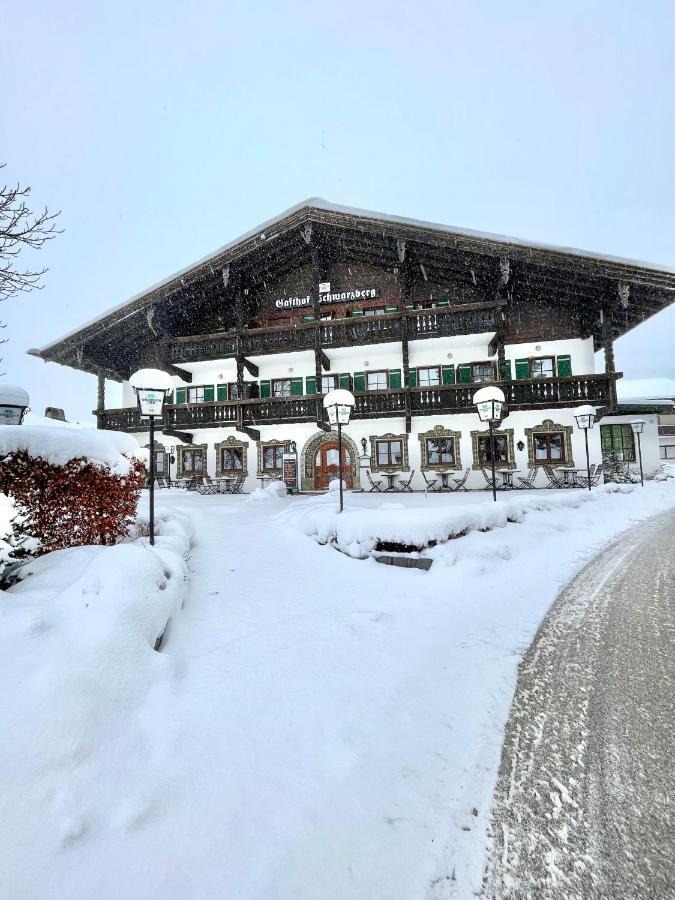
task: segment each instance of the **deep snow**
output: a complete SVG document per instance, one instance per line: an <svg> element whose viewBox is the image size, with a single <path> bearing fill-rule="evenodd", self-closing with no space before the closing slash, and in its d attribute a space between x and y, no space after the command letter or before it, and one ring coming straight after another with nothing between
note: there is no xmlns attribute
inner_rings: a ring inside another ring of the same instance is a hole
<svg viewBox="0 0 675 900"><path fill-rule="evenodd" d="M0 819L0 864L11 898L109 898L318 900L406 900L412 898L469 897L480 888L490 804L517 665L561 585L618 532L675 502L675 484L660 482L573 506L529 512L521 522L470 534L429 550L435 561L429 573L381 566L371 560L355 560L306 536L303 523L335 502L334 497L290 498L251 503L247 497L157 492L157 510L187 512L197 525L190 561L191 579L184 608L173 618L161 654L144 649L144 665L113 666L107 641L94 653L68 612L68 642L59 641L63 604L43 605L37 615L13 596L12 687L3 674L5 730L14 737L0 763L4 809ZM446 510L492 503L487 491L473 494L387 497L346 494L348 510ZM48 636L39 655L35 636L45 629ZM551 499L575 492L527 494Z"/></svg>

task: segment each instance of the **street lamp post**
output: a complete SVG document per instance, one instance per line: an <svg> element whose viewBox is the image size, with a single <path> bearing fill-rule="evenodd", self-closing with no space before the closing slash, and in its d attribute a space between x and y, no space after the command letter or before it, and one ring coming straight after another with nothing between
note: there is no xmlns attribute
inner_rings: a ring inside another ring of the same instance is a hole
<svg viewBox="0 0 675 900"><path fill-rule="evenodd" d="M584 432L585 438L585 447L587 467L587 472L588 490L591 491L591 478L588 439L588 432L593 426L596 416L596 409L590 405L586 404L579 407L573 412L578 426Z"/></svg>
<svg viewBox="0 0 675 900"><path fill-rule="evenodd" d="M640 468L641 486L644 487L644 483L643 468L641 452L641 434L644 430L645 420L634 420L630 423L633 433L637 435L638 442L639 464Z"/></svg>
<svg viewBox="0 0 675 900"><path fill-rule="evenodd" d="M149 470L149 524L150 544L154 546L154 492L155 470L154 438L155 418L161 418L166 397L173 388L172 378L164 371L153 369L141 369L134 373L128 381L136 393L141 418L149 418L150 465Z"/></svg>
<svg viewBox="0 0 675 900"><path fill-rule="evenodd" d="M8 425L18 425L22 424L25 414L29 409L29 395L22 387L5 384L0 386L0 423Z"/></svg>
<svg viewBox="0 0 675 900"><path fill-rule="evenodd" d="M343 465L342 442L342 425L348 425L355 402L355 397L350 391L343 389L336 389L327 393L324 398L323 404L328 416L329 424L337 425L338 437L339 472L339 512L343 512Z"/></svg>
<svg viewBox="0 0 675 900"><path fill-rule="evenodd" d="M474 395L473 402L477 409L480 420L488 422L489 428L493 500L496 501L495 445L493 428L501 422L505 397L501 389L493 386L489 386L478 390Z"/></svg>

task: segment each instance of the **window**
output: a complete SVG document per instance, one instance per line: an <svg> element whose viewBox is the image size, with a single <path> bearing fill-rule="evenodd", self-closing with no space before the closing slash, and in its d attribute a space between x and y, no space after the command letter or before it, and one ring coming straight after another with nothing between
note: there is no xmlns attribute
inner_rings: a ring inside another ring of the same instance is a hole
<svg viewBox="0 0 675 900"><path fill-rule="evenodd" d="M163 476L165 469L165 452L161 450L154 451L155 461L155 471L156 475Z"/></svg>
<svg viewBox="0 0 675 900"><path fill-rule="evenodd" d="M533 448L533 460L535 464L559 463L565 461L565 445L563 433L557 432L555 433L538 434L536 433L532 434Z"/></svg>
<svg viewBox="0 0 675 900"><path fill-rule="evenodd" d="M660 459L675 459L675 445L662 445L660 448Z"/></svg>
<svg viewBox="0 0 675 900"><path fill-rule="evenodd" d="M199 387L189 387L187 390L187 397L188 403L203 403L205 399L204 394L204 385Z"/></svg>
<svg viewBox="0 0 675 900"><path fill-rule="evenodd" d="M337 375L323 375L321 381L321 393L325 394L338 387L338 380Z"/></svg>
<svg viewBox="0 0 675 900"><path fill-rule="evenodd" d="M402 448L402 440L377 440L376 445L377 459L378 467L383 467L397 465L401 465L403 461Z"/></svg>
<svg viewBox="0 0 675 900"><path fill-rule="evenodd" d="M426 443L427 455L427 463L430 465L454 465L455 461L455 443L453 438L440 438L436 439L427 439Z"/></svg>
<svg viewBox="0 0 675 900"><path fill-rule="evenodd" d="M204 451L201 449L184 449L182 453L182 471L184 475L202 475L204 471Z"/></svg>
<svg viewBox="0 0 675 900"><path fill-rule="evenodd" d="M385 308L370 308L363 311L364 316L369 317L384 315L386 311Z"/></svg>
<svg viewBox="0 0 675 900"><path fill-rule="evenodd" d="M471 366L472 381L476 383L485 382L490 382L495 380L494 364L490 362L480 362L478 363L472 363Z"/></svg>
<svg viewBox="0 0 675 900"><path fill-rule="evenodd" d="M387 389L388 385L387 371L381 371L379 372L370 372L366 373L366 385L368 390L382 390Z"/></svg>
<svg viewBox="0 0 675 900"><path fill-rule="evenodd" d="M272 381L272 396L277 397L291 397L291 379L277 379Z"/></svg>
<svg viewBox="0 0 675 900"><path fill-rule="evenodd" d="M609 453L615 454L619 460L629 462L635 462L636 458L634 438L632 430L629 424L608 424L600 426L601 440L601 444L603 456Z"/></svg>
<svg viewBox="0 0 675 900"><path fill-rule="evenodd" d="M553 357L541 357L541 358L530 359L530 369L529 373L531 378L547 378L554 377L555 371L554 361Z"/></svg>
<svg viewBox="0 0 675 900"><path fill-rule="evenodd" d="M332 312L322 312L320 315L320 321L329 321L333 319L334 317L334 313Z"/></svg>
<svg viewBox="0 0 675 900"><path fill-rule="evenodd" d="M221 472L240 472L243 468L243 447L221 448Z"/></svg>
<svg viewBox="0 0 675 900"><path fill-rule="evenodd" d="M283 446L265 446L263 449L263 471L274 470L278 470L282 468L284 448Z"/></svg>
<svg viewBox="0 0 675 900"><path fill-rule="evenodd" d="M229 400L239 400L239 394L238 385L235 381L235 383L228 383L227 387L228 395Z"/></svg>
<svg viewBox="0 0 675 900"><path fill-rule="evenodd" d="M430 367L426 368L420 368L416 371L418 372L417 383L419 387L427 387L440 385L440 371L439 367Z"/></svg>
<svg viewBox="0 0 675 900"><path fill-rule="evenodd" d="M477 445L478 449L478 460L481 465L492 463L492 442L489 435L480 434L478 437ZM494 435L493 437L495 452L494 459L495 463L509 463L508 450L508 440L506 435Z"/></svg>

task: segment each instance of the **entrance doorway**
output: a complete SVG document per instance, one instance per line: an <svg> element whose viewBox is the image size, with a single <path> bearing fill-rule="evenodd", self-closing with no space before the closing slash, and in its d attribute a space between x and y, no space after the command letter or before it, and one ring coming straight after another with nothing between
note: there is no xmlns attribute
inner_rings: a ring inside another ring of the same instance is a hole
<svg viewBox="0 0 675 900"><path fill-rule="evenodd" d="M316 452L314 462L314 490L326 490L331 482L339 477L339 456L338 445L336 441L323 443ZM349 449L343 443L342 452L343 478L348 489L352 489L351 455Z"/></svg>

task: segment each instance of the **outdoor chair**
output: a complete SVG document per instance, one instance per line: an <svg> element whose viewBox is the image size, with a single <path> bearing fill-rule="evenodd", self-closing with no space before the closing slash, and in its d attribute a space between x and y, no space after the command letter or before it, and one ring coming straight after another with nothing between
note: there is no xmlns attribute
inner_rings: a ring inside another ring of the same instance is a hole
<svg viewBox="0 0 675 900"><path fill-rule="evenodd" d="M536 467L532 467L529 471L527 477L525 478L518 476L518 480L523 487L519 489L534 489L534 484L537 478L538 470Z"/></svg>
<svg viewBox="0 0 675 900"><path fill-rule="evenodd" d="M377 481L373 481L371 473L368 469L366 473L369 482L371 486L368 492L381 492L381 487L382 481L381 479Z"/></svg>
<svg viewBox="0 0 675 900"><path fill-rule="evenodd" d="M235 494L239 494L243 493L243 489L245 478L243 475L239 475L235 480L231 482L230 487L230 493Z"/></svg>
<svg viewBox="0 0 675 900"><path fill-rule="evenodd" d="M438 479L434 478L428 479L424 471L422 471L422 475L426 485L425 493L432 492L437 492L439 489L433 486L436 485Z"/></svg>
<svg viewBox="0 0 675 900"><path fill-rule="evenodd" d="M212 495L219 492L219 483L212 480L210 476L207 475L202 478L202 488L201 493Z"/></svg>
<svg viewBox="0 0 675 900"><path fill-rule="evenodd" d="M590 465L590 483L591 487L596 486L599 482L602 472L602 464L596 467L595 463ZM578 485L588 488L589 484L589 476L588 475L577 474L577 481Z"/></svg>
<svg viewBox="0 0 675 900"><path fill-rule="evenodd" d="M549 483L547 486L550 489L562 489L564 485L563 481L561 477L556 476L551 466L542 466L543 470L547 478Z"/></svg>
<svg viewBox="0 0 675 900"><path fill-rule="evenodd" d="M493 484L492 475L491 470L489 473L485 468L481 468L481 471L486 482L486 486L483 490L492 490ZM499 489L499 484L496 478L496 472L495 475L495 485L496 489Z"/></svg>
<svg viewBox="0 0 675 900"><path fill-rule="evenodd" d="M466 491L468 490L465 485L470 473L470 467L467 467L465 470L463 475L459 478L453 478L454 486L449 485L453 492Z"/></svg>
<svg viewBox="0 0 675 900"><path fill-rule="evenodd" d="M416 470L412 470L409 479L406 481L401 483L400 487L398 488L399 492L412 492L411 483Z"/></svg>
<svg viewBox="0 0 675 900"><path fill-rule="evenodd" d="M193 477L188 480L186 487L186 491L199 491L200 485L200 481L197 477Z"/></svg>

